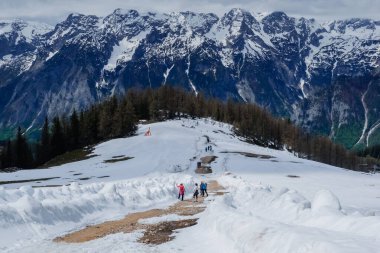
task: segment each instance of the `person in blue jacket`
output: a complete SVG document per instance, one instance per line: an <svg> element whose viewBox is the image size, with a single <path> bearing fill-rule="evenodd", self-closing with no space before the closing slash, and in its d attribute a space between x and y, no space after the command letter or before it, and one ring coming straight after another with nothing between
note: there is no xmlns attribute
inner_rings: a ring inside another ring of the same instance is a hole
<svg viewBox="0 0 380 253"><path fill-rule="evenodd" d="M200 186L201 196L204 197L206 193L206 196L208 196L207 189L207 183L202 181L201 182Z"/></svg>
<svg viewBox="0 0 380 253"><path fill-rule="evenodd" d="M202 181L201 180L200 186L201 196L204 197L204 195L205 191L204 193L205 183Z"/></svg>
<svg viewBox="0 0 380 253"><path fill-rule="evenodd" d="M207 187L207 183L206 182L202 183L204 184L203 191L203 196L205 193L208 198Z"/></svg>

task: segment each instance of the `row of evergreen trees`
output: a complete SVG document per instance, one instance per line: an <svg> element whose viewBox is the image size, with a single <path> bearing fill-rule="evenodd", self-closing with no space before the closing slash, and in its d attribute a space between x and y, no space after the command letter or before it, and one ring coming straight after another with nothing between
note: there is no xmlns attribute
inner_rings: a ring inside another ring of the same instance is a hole
<svg viewBox="0 0 380 253"><path fill-rule="evenodd" d="M24 168L25 169L38 167L55 157L66 152L87 146L106 140L119 137L130 136L134 134L137 128L137 121L132 104L126 98L120 99L113 97L109 100L105 101L79 113L75 111L67 118L54 117L51 123L46 118L41 130L40 138L38 143L33 145L27 141L20 128L18 128L17 136L13 141L9 140L1 153L0 169L12 167Z"/></svg>
<svg viewBox="0 0 380 253"><path fill-rule="evenodd" d="M375 146L368 147L362 150L357 152L358 154L359 155L364 157L369 156L375 158L380 159L380 145L373 145Z"/></svg>
<svg viewBox="0 0 380 253"><path fill-rule="evenodd" d="M135 90L129 90L125 96L117 98L113 97L107 100L79 113L74 111L69 118L54 118L50 125L47 118L41 132L41 137L33 156L30 147L19 129L15 141L9 141L2 153L2 168L13 166L25 168L32 168L42 164L54 157L65 152L91 145L109 139L133 135L136 130L136 122L140 119L151 121L157 121L182 117L210 117L216 120L232 124L238 134L244 137L250 142L263 146L279 149L286 148L301 157L341 167L357 170L359 159L355 154L348 151L340 145L334 143L329 139L325 137L312 136L294 125L287 119L274 118L268 112L256 105L236 102L232 100L225 102L215 99L207 99L201 94L196 95L170 86L164 86L157 89Z"/></svg>
<svg viewBox="0 0 380 253"><path fill-rule="evenodd" d="M15 166L21 168L32 168L34 161L31 148L22 132L20 126L17 131L16 137L14 141L8 140L4 148L1 153L0 169L2 169Z"/></svg>

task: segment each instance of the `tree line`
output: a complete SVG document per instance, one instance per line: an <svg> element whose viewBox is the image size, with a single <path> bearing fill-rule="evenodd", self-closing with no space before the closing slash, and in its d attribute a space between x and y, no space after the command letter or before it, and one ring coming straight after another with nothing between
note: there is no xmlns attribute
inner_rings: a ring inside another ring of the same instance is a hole
<svg viewBox="0 0 380 253"><path fill-rule="evenodd" d="M133 135L137 129L137 118L134 112L134 108L130 101L127 97L123 98L112 97L112 98L101 103L92 106L88 109L78 113L75 109L69 117L54 117L51 122L46 118L42 127L40 138L37 144L32 145L27 139L19 126L15 140L8 140L1 153L0 169L15 167L26 169L36 168L44 164L53 158L66 152L74 150L98 143L109 139Z"/></svg>
<svg viewBox="0 0 380 253"><path fill-rule="evenodd" d="M355 153L348 151L343 146L334 143L326 137L312 135L291 123L289 119L275 118L268 112L257 105L239 102L232 100L223 101L213 98L207 98L202 94L195 95L184 90L167 85L156 89L147 89L143 90L131 89L123 96L113 97L80 112L74 111L68 118L56 117L50 123L47 118L42 126L40 139L33 149L19 127L16 137L13 141L8 141L1 154L1 168L11 167L34 168L47 162L52 158L65 152L91 145L113 138L135 135L138 120L159 121L184 117L210 117L215 120L231 124L234 128L236 133L251 143L276 149L286 149L300 157L336 166L354 170L359 168L358 164L363 163L363 158L358 157Z"/></svg>
<svg viewBox="0 0 380 253"><path fill-rule="evenodd" d="M357 154L363 157L369 156L375 158L380 159L380 145L373 145L375 146L368 147L362 150L357 152Z"/></svg>

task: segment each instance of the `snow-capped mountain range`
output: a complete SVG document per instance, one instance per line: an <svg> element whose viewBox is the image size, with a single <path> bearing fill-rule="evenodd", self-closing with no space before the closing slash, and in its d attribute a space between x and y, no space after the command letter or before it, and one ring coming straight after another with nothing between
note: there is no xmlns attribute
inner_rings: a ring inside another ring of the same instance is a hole
<svg viewBox="0 0 380 253"><path fill-rule="evenodd" d="M269 109L272 113L286 117L309 130L328 135L348 147L369 145L380 142L380 21L365 19L340 20L323 23L310 19L289 17L284 12L276 12L266 15L249 12L241 9L233 9L221 17L211 13L201 13L185 12L164 14L118 9L106 17L77 14L72 14L64 21L54 26L18 20L12 21L0 21L0 118L2 130L22 123L25 128L38 128L44 118L86 107L113 94L124 93L129 87L157 87L163 85L177 85L194 92L225 99L230 98L256 103Z"/></svg>

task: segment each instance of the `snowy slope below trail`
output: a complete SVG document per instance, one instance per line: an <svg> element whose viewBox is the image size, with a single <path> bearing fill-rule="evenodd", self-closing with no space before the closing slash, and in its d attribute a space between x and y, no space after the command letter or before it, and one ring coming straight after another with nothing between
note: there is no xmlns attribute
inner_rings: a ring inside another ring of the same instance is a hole
<svg viewBox="0 0 380 253"><path fill-rule="evenodd" d="M12 181L51 177L57 177L48 181L5 184L0 190L0 252L35 252L36 248L43 252L193 252L201 251L214 252L254 252L269 253L317 252L336 253L345 252L376 253L380 247L380 176L349 171L319 163L297 158L288 152L268 149L245 143L231 131L231 126L206 119L192 120L182 119L140 126L137 135L133 137L108 141L96 146L94 152L98 156L82 161L42 170L19 171L15 173L0 173L0 181ZM191 183L202 180L218 180L230 192L223 196L216 196L214 201L209 203L205 212L199 215L198 225L179 231L173 241L153 247L135 242L143 233L139 231L129 234L116 234L81 244L63 244L50 241L56 236L96 223L112 219L117 219L130 212L168 206L176 200L176 183L182 182L186 185L188 199L191 193ZM211 164L213 173L204 177L193 173L197 162L205 155L216 155L216 160ZM109 159L115 159L126 156L133 159L111 163L103 162ZM70 184L69 186L42 188L30 188L34 186ZM266 155L257 158L244 156L244 152L253 154ZM150 126L153 136L147 137L143 134ZM204 151L209 144L214 151Z"/></svg>

